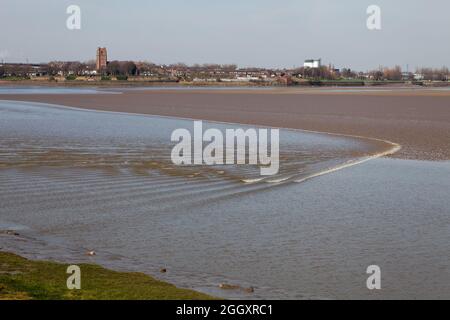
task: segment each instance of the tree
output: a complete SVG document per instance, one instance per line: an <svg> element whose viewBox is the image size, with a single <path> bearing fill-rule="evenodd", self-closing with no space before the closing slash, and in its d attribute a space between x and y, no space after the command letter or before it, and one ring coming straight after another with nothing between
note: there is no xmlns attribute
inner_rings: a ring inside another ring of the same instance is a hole
<svg viewBox="0 0 450 320"><path fill-rule="evenodd" d="M402 70L400 66L396 66L393 68L384 68L383 72L384 76L384 78L388 80L397 81L402 80Z"/></svg>
<svg viewBox="0 0 450 320"><path fill-rule="evenodd" d="M107 66L107 70L106 70L109 75L111 75L115 76L120 74L121 70L121 66L119 61L116 60L114 61L109 62Z"/></svg>
<svg viewBox="0 0 450 320"><path fill-rule="evenodd" d="M130 76L131 75L136 75L137 73L137 67L135 63L131 61L127 61L122 63L121 64L120 70L122 75Z"/></svg>
<svg viewBox="0 0 450 320"><path fill-rule="evenodd" d="M346 79L353 79L357 77L357 74L355 72L348 68L343 68L341 72L342 77Z"/></svg>
<svg viewBox="0 0 450 320"><path fill-rule="evenodd" d="M380 81L384 79L384 74L382 70L373 70L369 72L369 75L370 79L377 81Z"/></svg>

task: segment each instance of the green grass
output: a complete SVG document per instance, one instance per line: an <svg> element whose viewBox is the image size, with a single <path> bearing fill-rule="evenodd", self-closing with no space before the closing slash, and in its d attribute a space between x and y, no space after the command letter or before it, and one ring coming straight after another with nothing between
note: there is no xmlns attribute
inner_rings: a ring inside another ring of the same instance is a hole
<svg viewBox="0 0 450 320"><path fill-rule="evenodd" d="M5 77L0 77L0 80L9 81L18 81L27 80L31 79L29 77L15 76L7 76Z"/></svg>
<svg viewBox="0 0 450 320"><path fill-rule="evenodd" d="M96 265L88 264L78 264L81 270L81 290L68 290L66 284L67 279L70 275L66 273L68 265L53 262L41 261L32 261L10 253L0 252L0 299L26 299L49 300L178 300L182 299L191 300L202 300L213 299L213 297L190 290L178 288L170 284L156 280L151 277L141 273L115 272Z"/></svg>
<svg viewBox="0 0 450 320"><path fill-rule="evenodd" d="M128 80L128 76L122 75L118 75L117 77L116 75L116 80L121 81L126 81Z"/></svg>
<svg viewBox="0 0 450 320"><path fill-rule="evenodd" d="M69 81L73 81L77 79L77 76L72 74L65 77L65 79Z"/></svg>

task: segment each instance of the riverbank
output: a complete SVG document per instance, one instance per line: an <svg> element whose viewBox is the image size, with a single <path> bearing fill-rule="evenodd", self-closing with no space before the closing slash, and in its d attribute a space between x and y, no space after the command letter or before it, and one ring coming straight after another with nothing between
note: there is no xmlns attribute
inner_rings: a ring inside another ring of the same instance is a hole
<svg viewBox="0 0 450 320"><path fill-rule="evenodd" d="M28 80L0 80L0 86L26 86L49 87L92 87L115 88L139 88L146 87L150 88L173 87L177 87L181 88L188 87L197 87L201 88L206 87L226 88L247 87L275 87L274 83L262 82L237 81L235 82L218 82L204 81L200 82L169 80L88 80L61 80L57 81L43 80Z"/></svg>
<svg viewBox="0 0 450 320"><path fill-rule="evenodd" d="M68 290L66 284L68 275L66 272L69 265L54 262L29 260L14 254L0 251L0 300L21 300L25 299L52 300L130 300L209 300L213 297L190 290L178 288L172 285L155 279L147 275L140 273L115 272L93 264L80 264L81 274L81 290Z"/></svg>
<svg viewBox="0 0 450 320"><path fill-rule="evenodd" d="M225 88L237 88L241 87L254 88L259 88L266 87L271 88L290 87L295 88L332 87L367 87L365 88L401 86L413 88L430 87L434 88L445 87L450 87L450 82L446 81L383 81L361 80L354 79L346 80L330 80L296 79L288 82L285 78L275 78L269 81L262 80L244 81L210 81L206 80L202 81L187 81L172 79L154 79L136 78L130 77L125 80L110 79L104 80L89 78L85 79L67 80L63 77L53 80L46 78L41 78L27 79L23 78L5 79L0 79L0 86L36 86L59 87L151 87L195 87L202 88L206 87Z"/></svg>

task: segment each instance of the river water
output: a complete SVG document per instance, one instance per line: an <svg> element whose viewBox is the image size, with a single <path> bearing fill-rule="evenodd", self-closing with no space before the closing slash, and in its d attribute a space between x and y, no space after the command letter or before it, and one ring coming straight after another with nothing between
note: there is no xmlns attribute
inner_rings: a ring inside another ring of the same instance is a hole
<svg viewBox="0 0 450 320"><path fill-rule="evenodd" d="M91 111L27 102L0 101L0 231L0 249L14 251L33 258L58 260L67 262L89 261L119 270L142 271L179 285L227 298L265 299L424 298L450 298L449 248L450 236L449 163L376 159L365 162L379 152L380 143L364 139L290 130L280 131L280 173L261 179L258 166L244 165L212 166L176 166L171 163L171 132L178 128L193 129L192 120ZM366 266L378 264L383 271L383 290L376 292L366 290ZM217 287L220 282L256 289L252 294L241 290L222 290ZM214 127L221 130L243 126L204 122L205 129ZM96 257L85 257L86 250L96 250ZM5 230L17 230L18 236L7 235ZM167 268L168 274L157 274L160 267Z"/></svg>

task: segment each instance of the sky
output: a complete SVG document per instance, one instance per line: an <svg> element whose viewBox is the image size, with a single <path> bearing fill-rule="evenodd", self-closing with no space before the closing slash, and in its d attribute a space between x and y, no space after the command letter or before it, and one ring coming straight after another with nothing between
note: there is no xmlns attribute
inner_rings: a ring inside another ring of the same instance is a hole
<svg viewBox="0 0 450 320"><path fill-rule="evenodd" d="M200 63L236 64L241 67L291 68L301 66L305 59L321 58L324 64L332 63L337 68L349 67L361 71L387 66L399 65L405 70L408 64L410 72L420 66L439 67L450 64L450 1L446 0L222 0L6 0L0 0L0 61L11 62L46 62L54 60L93 60L98 46L108 47L108 60L138 60L154 62L158 64L185 63L189 64ZM381 8L381 30L369 30L366 25L368 6L376 4ZM69 5L78 5L81 10L81 30L70 30L65 26L69 15L65 12Z"/></svg>

